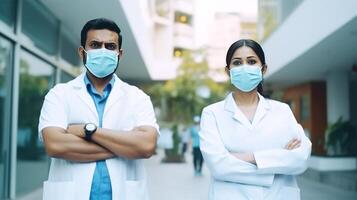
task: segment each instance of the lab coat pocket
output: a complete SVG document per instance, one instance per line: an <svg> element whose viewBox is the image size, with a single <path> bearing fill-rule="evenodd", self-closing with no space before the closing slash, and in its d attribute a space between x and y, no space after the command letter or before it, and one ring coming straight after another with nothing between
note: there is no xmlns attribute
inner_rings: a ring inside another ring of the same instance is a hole
<svg viewBox="0 0 357 200"><path fill-rule="evenodd" d="M72 181L45 181L43 187L43 200L64 200L62 199L71 200L75 200L75 183Z"/></svg>
<svg viewBox="0 0 357 200"><path fill-rule="evenodd" d="M126 200L147 200L150 198L149 197L146 185L145 171L141 160L128 160L126 161L127 173L127 177L125 186L126 192Z"/></svg>
<svg viewBox="0 0 357 200"><path fill-rule="evenodd" d="M263 199L263 191L261 187L257 186L242 184L230 182L219 181L215 181L214 183L213 196L212 200L238 200L236 199L243 200L251 200L249 199L259 200Z"/></svg>
<svg viewBox="0 0 357 200"><path fill-rule="evenodd" d="M148 200L148 193L146 187L146 181L144 180L127 180L126 183L126 200Z"/></svg>
<svg viewBox="0 0 357 200"><path fill-rule="evenodd" d="M300 189L296 187L287 186L283 186L281 189L281 191L279 195L279 198L276 199L280 200L284 200L286 199L293 200L300 200Z"/></svg>

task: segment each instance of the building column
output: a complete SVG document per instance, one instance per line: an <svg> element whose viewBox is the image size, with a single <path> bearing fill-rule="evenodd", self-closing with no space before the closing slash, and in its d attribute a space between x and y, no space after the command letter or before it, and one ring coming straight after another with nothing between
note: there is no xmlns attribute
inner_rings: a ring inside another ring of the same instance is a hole
<svg viewBox="0 0 357 200"><path fill-rule="evenodd" d="M349 90L349 77L347 72L341 71L332 71L328 73L327 80L327 115L328 123L330 124L335 122L339 119L338 118L342 116L343 120L349 120L350 118L350 113Z"/></svg>

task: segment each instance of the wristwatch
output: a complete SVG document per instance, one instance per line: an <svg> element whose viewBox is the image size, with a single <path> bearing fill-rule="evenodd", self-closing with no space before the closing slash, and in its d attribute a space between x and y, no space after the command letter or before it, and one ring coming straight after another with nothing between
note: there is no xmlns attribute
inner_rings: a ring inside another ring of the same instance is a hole
<svg viewBox="0 0 357 200"><path fill-rule="evenodd" d="M85 139L87 140L91 140L92 135L94 134L97 129L97 126L93 123L86 123L84 127L85 135Z"/></svg>

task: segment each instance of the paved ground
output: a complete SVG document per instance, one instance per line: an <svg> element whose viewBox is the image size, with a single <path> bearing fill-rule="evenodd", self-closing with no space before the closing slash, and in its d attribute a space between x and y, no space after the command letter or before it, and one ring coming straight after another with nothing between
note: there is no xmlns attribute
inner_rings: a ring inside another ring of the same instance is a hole
<svg viewBox="0 0 357 200"><path fill-rule="evenodd" d="M204 165L203 172L203 176L199 177L194 177L192 164L191 155L187 154L187 163L171 164L161 163L161 159L163 158L163 153L159 150L157 155L154 156L145 162L148 176L149 192L152 200L207 200L208 189L210 177L207 169ZM357 193L343 190L322 184L300 177L299 176L298 180L301 191L302 200L357 200ZM18 198L18 200L41 200L42 189L39 189L26 197Z"/></svg>
<svg viewBox="0 0 357 200"><path fill-rule="evenodd" d="M161 163L161 159L163 158L163 154L159 151L158 154L151 159L146 161L146 165L148 180L148 186L151 200L208 200L209 173L205 165L203 168L203 176L195 177L192 162L192 157L188 154L186 158L187 162L185 163Z"/></svg>
<svg viewBox="0 0 357 200"><path fill-rule="evenodd" d="M151 200L207 200L207 196L210 177L206 167L203 168L203 177L195 177L193 174L193 170L191 156L187 153L187 162L179 164L165 164L160 162L163 156L161 152L157 152L159 154L146 161L146 165L148 176L149 192L151 196ZM343 190L312 181L305 178L299 177L298 180L301 191L302 200L357 200L357 193Z"/></svg>

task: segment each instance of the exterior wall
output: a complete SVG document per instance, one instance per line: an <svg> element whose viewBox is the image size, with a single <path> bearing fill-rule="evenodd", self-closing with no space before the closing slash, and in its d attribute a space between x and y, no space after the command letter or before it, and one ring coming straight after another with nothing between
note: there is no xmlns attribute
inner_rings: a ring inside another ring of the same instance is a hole
<svg viewBox="0 0 357 200"><path fill-rule="evenodd" d="M234 42L240 38L241 29L240 25L241 23L240 16L236 13L216 13L213 21L211 27L210 38L207 50L207 60L210 68L212 72L212 78L217 81L226 81L227 77L224 70L225 64L226 66L225 60L226 52L229 46Z"/></svg>
<svg viewBox="0 0 357 200"><path fill-rule="evenodd" d="M288 17L303 0L287 0L289 1L283 0L258 0L258 26L257 24L258 30L257 39L260 41L267 39L274 30Z"/></svg>
<svg viewBox="0 0 357 200"><path fill-rule="evenodd" d="M40 110L44 96L54 84L66 81L80 72L79 59L76 54L77 45L72 36L60 22L44 5L37 1L17 0L19 1L5 0L0 7L0 121L0 175L1 179L0 186L0 199L10 199L28 194L42 186L43 182L48 177L49 159L46 155L42 143L38 141L38 134L37 127Z"/></svg>
<svg viewBox="0 0 357 200"><path fill-rule="evenodd" d="M312 153L316 155L325 155L324 144L324 134L327 126L326 103L326 84L323 82L313 82L301 85L288 88L283 91L283 101L287 102L290 106L298 122L304 127L305 131L311 139L312 143Z"/></svg>
<svg viewBox="0 0 357 200"><path fill-rule="evenodd" d="M174 16L173 29L173 42L174 48L182 48L183 50L187 49L188 50L192 50L194 47L194 19L193 21L194 15L193 16L194 6L194 1L182 0L175 0L173 3ZM173 55L175 55L174 53L173 51Z"/></svg>
<svg viewBox="0 0 357 200"><path fill-rule="evenodd" d="M337 121L339 117L342 117L344 121L345 120L349 120L350 119L349 88L349 82L348 73L344 71L331 71L327 76L327 101L328 119L328 123L333 123Z"/></svg>
<svg viewBox="0 0 357 200"><path fill-rule="evenodd" d="M238 13L223 12L215 13L214 19L211 24L210 33L210 38L207 50L207 60L209 65L211 77L216 81L221 82L226 81L228 77L224 69L225 65L225 58L228 47L234 42L240 39L255 39L256 35L256 20L242 16Z"/></svg>
<svg viewBox="0 0 357 200"><path fill-rule="evenodd" d="M349 92L350 90L350 118L351 122L356 129L357 132L357 129L357 96L357 80L352 80L350 83Z"/></svg>

